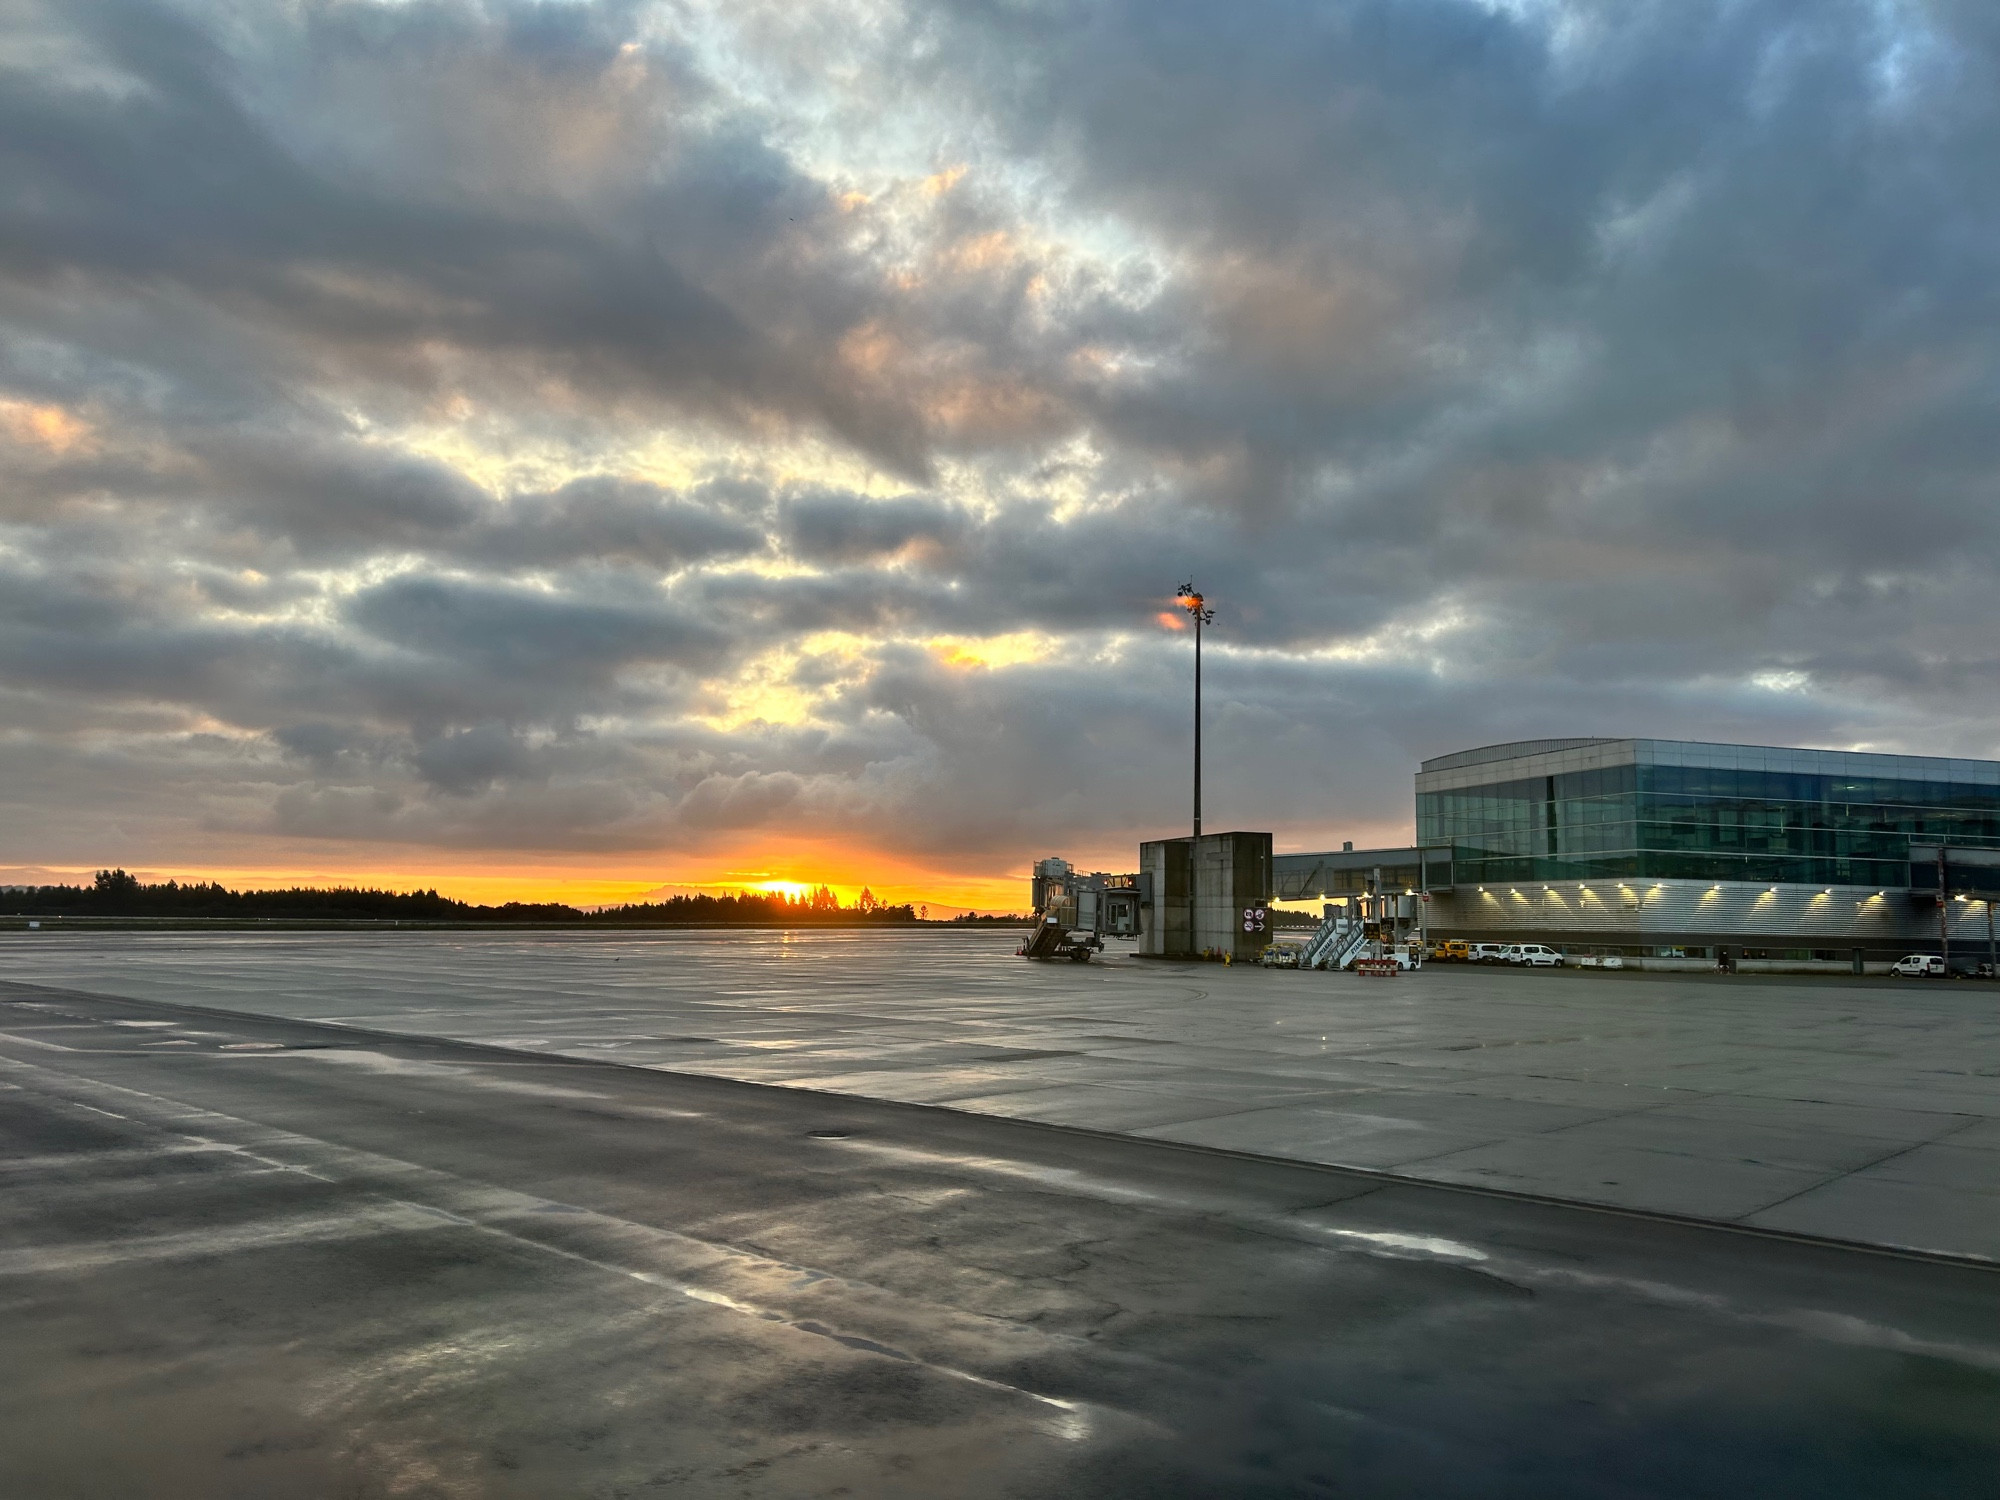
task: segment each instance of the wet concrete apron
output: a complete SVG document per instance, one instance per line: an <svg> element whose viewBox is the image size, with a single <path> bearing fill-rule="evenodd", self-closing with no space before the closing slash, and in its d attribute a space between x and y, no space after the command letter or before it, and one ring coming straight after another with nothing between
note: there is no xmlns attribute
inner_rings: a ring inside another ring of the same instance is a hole
<svg viewBox="0 0 2000 1500"><path fill-rule="evenodd" d="M2000 1275L1989 1269L1504 1197L999 1119L132 1001L16 988L0 996L0 1493L26 1495L1742 1495L1931 1495L1989 1493L2000 1464Z"/></svg>

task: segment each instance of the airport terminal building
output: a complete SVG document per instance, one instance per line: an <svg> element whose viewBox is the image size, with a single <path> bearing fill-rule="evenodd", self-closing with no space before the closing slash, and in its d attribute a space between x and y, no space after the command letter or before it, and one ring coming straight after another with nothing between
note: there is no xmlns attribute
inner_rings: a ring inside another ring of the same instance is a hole
<svg viewBox="0 0 2000 1500"><path fill-rule="evenodd" d="M1432 940L1550 943L1573 954L1615 954L1661 968L1734 963L1852 969L1884 965L1909 952L1943 952L1959 968L1997 957L1990 900L2000 897L2000 762L1646 739L1576 738L1512 742L1427 759L1415 778L1416 843L1409 847L1278 854L1268 833L1233 832L1144 843L1136 885L1146 894L1144 952L1255 954L1266 939L1238 921L1261 898L1317 918L1328 902L1401 932L1420 928Z"/></svg>
<svg viewBox="0 0 2000 1500"><path fill-rule="evenodd" d="M1850 965L1950 942L1968 960L1986 957L1989 895L2000 895L2000 762L1641 739L1562 739L1490 746L1426 760L1415 780L1418 847L1449 851L1450 879L1435 886L1427 905L1432 935L1511 941L1529 937L1575 949L1711 961L1726 947L1732 958Z"/></svg>
<svg viewBox="0 0 2000 1500"><path fill-rule="evenodd" d="M1267 936L1241 922L1262 899L1316 918L1330 905L1395 930L1479 942L1543 942L1575 954L1615 954L1661 967L1732 965L1877 969L1910 952L1942 952L1960 969L1997 956L1991 901L2000 897L2000 762L1666 740L1577 739L1501 743L1426 760L1416 775L1416 845L1280 855L1268 834L1236 832L1142 843L1136 885L1146 904L1143 953L1256 955Z"/></svg>

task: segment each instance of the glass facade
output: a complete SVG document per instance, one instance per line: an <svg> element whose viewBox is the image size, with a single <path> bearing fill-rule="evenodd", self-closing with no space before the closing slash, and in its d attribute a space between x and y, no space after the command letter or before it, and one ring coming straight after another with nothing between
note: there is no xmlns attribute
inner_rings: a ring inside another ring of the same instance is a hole
<svg viewBox="0 0 2000 1500"><path fill-rule="evenodd" d="M1937 779L1908 775L1909 758L1827 753L1837 771L1779 770L1688 764L1693 746L1673 745L1675 764L1651 763L1643 753L1629 764L1418 793L1418 842L1454 845L1454 879L1475 884L1606 877L1756 881L1901 888L1910 884L1911 843L2000 849L2000 775L1994 781ZM1879 759L1888 775L1854 775L1854 766ZM1807 762L1817 752L1773 752L1773 757Z"/></svg>

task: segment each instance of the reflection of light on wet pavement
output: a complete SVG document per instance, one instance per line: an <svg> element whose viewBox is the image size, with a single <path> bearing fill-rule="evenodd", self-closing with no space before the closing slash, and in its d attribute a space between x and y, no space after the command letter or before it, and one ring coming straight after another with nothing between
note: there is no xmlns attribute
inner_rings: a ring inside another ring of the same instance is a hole
<svg viewBox="0 0 2000 1500"><path fill-rule="evenodd" d="M182 1260L244 1250L457 1228L499 1238L522 1250L583 1265L719 1311L831 1342L856 1353L895 1361L1054 1410L1050 1433L1069 1442L1092 1434L1091 1405L1042 1393L861 1332L849 1321L887 1312L890 1324L922 1326L931 1340L954 1340L934 1319L937 1312L959 1320L962 1352L978 1351L996 1337L1014 1342L1011 1358L1067 1340L989 1313L967 1317L823 1269L799 1265L728 1243L446 1173L383 1153L349 1147L100 1080L56 1078L15 1059L0 1059L0 1065L78 1109L150 1128L164 1136L143 1158L200 1150L221 1152L264 1171L295 1172L322 1182L367 1188L371 1196L341 1212L288 1215L222 1229L0 1251L0 1278L91 1270L131 1261ZM372 1073L571 1099L611 1100L613 1096L487 1077L488 1068L504 1073L508 1063L438 1064L354 1050L309 1050L284 1056L333 1062ZM773 1304L789 1293L819 1309L809 1315ZM131 1114L109 1110L90 1098L126 1106ZM964 1327L977 1327L980 1338L966 1341Z"/></svg>
<svg viewBox="0 0 2000 1500"><path fill-rule="evenodd" d="M1046 1167L1034 1163L991 1157L905 1147L870 1141L849 1139L838 1142L839 1149L857 1151L908 1164L931 1164L994 1174L1106 1200L1193 1206L1191 1200L1128 1186L1071 1169Z"/></svg>
<svg viewBox="0 0 2000 1500"><path fill-rule="evenodd" d="M1333 1238L1386 1249L1455 1260L1482 1262L1490 1259L1485 1252L1457 1242L1430 1236L1391 1232L1321 1227L1319 1232Z"/></svg>
<svg viewBox="0 0 2000 1500"><path fill-rule="evenodd" d="M1760 982L1754 996L1679 976L1521 975L1469 969L1428 969L1390 996L1340 975L1156 964L1111 952L1101 964L1038 966L1013 957L1016 933L912 931L562 933L0 934L0 960L13 980L407 1034L1134 1135L1164 1142L1999 1260L2000 1226L1955 1206L1990 1189L1989 1153L1949 1137L1968 1122L2000 1118L2000 1081L1969 1063L1991 1050L1982 996L1940 986L1917 995L1848 989L1833 1010L1816 980ZM1885 1043L1883 1007L1894 1007L1897 1028Z"/></svg>

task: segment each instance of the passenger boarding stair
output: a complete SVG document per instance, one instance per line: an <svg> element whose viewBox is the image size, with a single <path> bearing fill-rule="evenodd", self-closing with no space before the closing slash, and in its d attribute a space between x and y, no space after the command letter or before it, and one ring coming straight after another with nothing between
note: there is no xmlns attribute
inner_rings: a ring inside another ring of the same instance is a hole
<svg viewBox="0 0 2000 1500"><path fill-rule="evenodd" d="M1345 968L1366 941L1363 923L1340 916L1326 917L1300 954L1299 967L1303 969L1322 968L1337 970Z"/></svg>
<svg viewBox="0 0 2000 1500"><path fill-rule="evenodd" d="M1051 958L1059 956L1066 944L1067 934L1055 916L1050 915L1041 920L1018 952L1021 956L1033 958Z"/></svg>

